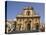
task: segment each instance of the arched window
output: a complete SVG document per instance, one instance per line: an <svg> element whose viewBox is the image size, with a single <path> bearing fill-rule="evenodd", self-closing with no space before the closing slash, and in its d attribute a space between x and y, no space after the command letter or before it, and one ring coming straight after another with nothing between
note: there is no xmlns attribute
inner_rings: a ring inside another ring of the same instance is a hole
<svg viewBox="0 0 46 35"><path fill-rule="evenodd" d="M39 25L40 24L36 23L36 30L39 30Z"/></svg>
<svg viewBox="0 0 46 35"><path fill-rule="evenodd" d="M30 11L27 11L27 15L29 16L30 15Z"/></svg>

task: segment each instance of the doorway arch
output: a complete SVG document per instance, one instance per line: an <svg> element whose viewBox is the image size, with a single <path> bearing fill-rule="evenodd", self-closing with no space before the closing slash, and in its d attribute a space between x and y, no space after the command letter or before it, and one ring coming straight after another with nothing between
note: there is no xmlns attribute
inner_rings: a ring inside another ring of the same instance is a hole
<svg viewBox="0 0 46 35"><path fill-rule="evenodd" d="M31 27L31 22L30 20L27 24L27 30L30 31Z"/></svg>
<svg viewBox="0 0 46 35"><path fill-rule="evenodd" d="M27 29L29 32L30 28L30 24L27 24Z"/></svg>

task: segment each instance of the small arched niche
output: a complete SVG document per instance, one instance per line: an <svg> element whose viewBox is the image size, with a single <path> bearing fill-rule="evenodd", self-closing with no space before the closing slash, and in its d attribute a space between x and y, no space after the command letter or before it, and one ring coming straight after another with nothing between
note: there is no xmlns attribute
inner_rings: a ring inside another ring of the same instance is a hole
<svg viewBox="0 0 46 35"><path fill-rule="evenodd" d="M30 16L28 15L30 15L30 11L28 10L26 13L26 15Z"/></svg>

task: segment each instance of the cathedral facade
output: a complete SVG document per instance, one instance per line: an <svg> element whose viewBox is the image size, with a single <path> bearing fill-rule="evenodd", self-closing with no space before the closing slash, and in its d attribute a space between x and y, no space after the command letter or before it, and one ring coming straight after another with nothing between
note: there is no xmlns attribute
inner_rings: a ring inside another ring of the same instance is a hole
<svg viewBox="0 0 46 35"><path fill-rule="evenodd" d="M22 13L16 16L16 31L30 31L35 30L39 30L40 22L40 16L37 15L33 7L26 7L24 8Z"/></svg>
<svg viewBox="0 0 46 35"><path fill-rule="evenodd" d="M7 34L8 32L19 31L28 31L26 32L31 31L38 30L39 32L40 22L40 16L38 15L37 14L34 9L33 7L26 7L24 8L22 13L16 16L16 21L7 21L6 24L7 22L6 26L6 30Z"/></svg>

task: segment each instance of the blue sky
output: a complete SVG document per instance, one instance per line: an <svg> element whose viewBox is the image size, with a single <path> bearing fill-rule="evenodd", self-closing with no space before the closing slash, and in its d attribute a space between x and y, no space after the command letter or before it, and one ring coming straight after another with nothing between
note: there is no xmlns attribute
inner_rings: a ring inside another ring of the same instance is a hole
<svg viewBox="0 0 46 35"><path fill-rule="evenodd" d="M16 14L17 15L21 12L23 11L23 7L30 6L32 6L34 9L39 15L40 17L41 15L40 20L44 22L45 15L44 12L45 12L44 9L45 11L44 7L45 9L44 3L39 3L27 2L18 2L12 1L8 1L7 4L7 19L12 19L16 18Z"/></svg>

